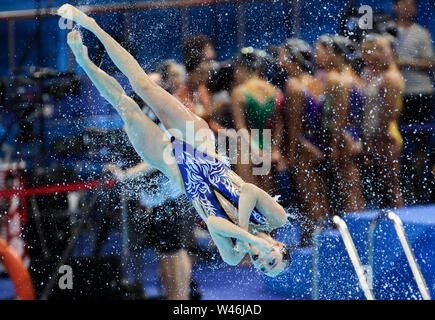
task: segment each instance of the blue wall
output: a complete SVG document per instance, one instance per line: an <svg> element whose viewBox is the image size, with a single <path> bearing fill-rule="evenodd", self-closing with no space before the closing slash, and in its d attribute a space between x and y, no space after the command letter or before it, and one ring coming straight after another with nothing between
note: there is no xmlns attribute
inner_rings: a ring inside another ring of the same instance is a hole
<svg viewBox="0 0 435 320"><path fill-rule="evenodd" d="M150 68L159 60L170 57L180 60L181 38L181 12L178 8L169 10L156 10L134 13L132 17L131 40L135 54L143 65ZM257 3L247 4L245 8L246 25L245 30L245 39L247 45L264 48L268 45L278 44L292 33L292 26L293 14L290 1L279 1L274 3ZM231 4L212 7L197 7L189 9L189 34L201 32L209 35L215 41L220 59L227 59L236 51L237 41L236 6ZM348 8L350 1L333 0L329 1L315 0L305 1L301 0L301 37L312 43L318 36L324 33L333 33L337 31L338 19L338 14ZM41 42L42 50L42 65L60 69L66 69L66 50L64 46L59 47L60 43L64 41L66 32L58 29L58 19L54 17L43 20L43 29ZM16 33L17 59L20 59L31 35L34 31L36 24L34 20L17 22ZM420 17L418 22L429 29L435 34L434 14L435 10L435 2L431 0L419 0ZM113 35L119 34L122 18L122 14L98 15L97 20ZM0 11L35 8L38 1L34 0L1 0L0 5ZM383 9L392 14L392 1L358 0L355 5L369 5L376 9ZM82 0L69 2L78 5L89 5L107 3L124 2L125 0ZM7 75L7 50L0 50L0 76ZM7 45L7 33L6 22L1 22L0 27L0 41ZM32 65L37 64L36 48L25 61L25 65ZM86 35L87 41L91 50L97 45L97 41ZM67 1L53 0L52 6L56 7ZM40 4L43 8L48 0L41 0Z"/></svg>

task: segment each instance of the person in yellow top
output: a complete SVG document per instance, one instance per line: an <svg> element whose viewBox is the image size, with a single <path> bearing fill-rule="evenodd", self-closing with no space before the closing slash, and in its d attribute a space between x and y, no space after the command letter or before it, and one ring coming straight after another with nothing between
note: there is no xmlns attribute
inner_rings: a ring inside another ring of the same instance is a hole
<svg viewBox="0 0 435 320"><path fill-rule="evenodd" d="M400 191L400 166L399 159L402 149L403 143L401 135L398 129L398 121L402 107L402 97L404 89L404 80L393 58L393 53L391 45L391 39L387 36L376 34L368 34L361 43L362 58L365 65L362 76L364 106L363 117L363 156L364 164L373 175L373 180L376 181L375 187L382 207L403 207L403 201Z"/></svg>

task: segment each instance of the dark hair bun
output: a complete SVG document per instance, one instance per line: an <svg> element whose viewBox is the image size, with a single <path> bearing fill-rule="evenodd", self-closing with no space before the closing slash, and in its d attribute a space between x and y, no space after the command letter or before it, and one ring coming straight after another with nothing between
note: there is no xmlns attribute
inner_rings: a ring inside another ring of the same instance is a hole
<svg viewBox="0 0 435 320"><path fill-rule="evenodd" d="M191 72L195 70L201 63L204 59L204 50L208 44L209 45L212 46L212 42L207 36L200 34L187 38L183 44L182 53L183 59L183 63L187 71L187 72Z"/></svg>
<svg viewBox="0 0 435 320"><path fill-rule="evenodd" d="M251 72L255 72L264 68L267 62L267 53L262 50L255 49L252 47L244 47L236 57L233 61L233 63L236 67L238 66L242 66L246 68Z"/></svg>
<svg viewBox="0 0 435 320"><path fill-rule="evenodd" d="M314 66L314 53L312 47L306 42L300 39L296 38L290 38L285 41L282 45L282 47L287 53L290 58L294 61L298 63L305 72L313 72Z"/></svg>
<svg viewBox="0 0 435 320"><path fill-rule="evenodd" d="M288 249L287 245L283 244L283 247L281 249L282 257L282 261L286 262L287 264L287 268L291 265L292 261L292 259L289 248Z"/></svg>
<svg viewBox="0 0 435 320"><path fill-rule="evenodd" d="M319 37L318 42L322 44L325 48L332 48L335 54L340 55L344 57L346 61L350 63L356 59L359 55L357 43L353 41L347 37L339 35L332 35L326 34Z"/></svg>

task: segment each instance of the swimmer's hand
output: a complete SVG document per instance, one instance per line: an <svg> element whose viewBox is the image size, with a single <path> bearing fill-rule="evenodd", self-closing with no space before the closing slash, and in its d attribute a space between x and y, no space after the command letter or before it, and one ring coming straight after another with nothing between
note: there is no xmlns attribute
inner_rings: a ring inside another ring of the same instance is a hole
<svg viewBox="0 0 435 320"><path fill-rule="evenodd" d="M235 247L234 245L234 249L236 252L243 253L248 253L250 250L249 244L245 242L237 240Z"/></svg>
<svg viewBox="0 0 435 320"><path fill-rule="evenodd" d="M268 241L262 238L257 237L255 245L258 249L259 250L265 254L269 254L272 251L273 247L273 243L271 243Z"/></svg>
<svg viewBox="0 0 435 320"><path fill-rule="evenodd" d="M113 176L118 182L122 182L126 179L126 175L122 169L118 166L115 164L114 164L111 163L104 166L103 171L105 173L107 172L113 175Z"/></svg>
<svg viewBox="0 0 435 320"><path fill-rule="evenodd" d="M79 62L84 59L88 57L88 52L87 47L83 45L82 39L79 32L76 30L72 30L74 31L69 32L67 36L67 42L73 53L77 61Z"/></svg>
<svg viewBox="0 0 435 320"><path fill-rule="evenodd" d="M89 29L95 26L95 20L86 15L85 13L73 6L69 4L64 4L57 10L57 14L62 17L73 21L85 28Z"/></svg>

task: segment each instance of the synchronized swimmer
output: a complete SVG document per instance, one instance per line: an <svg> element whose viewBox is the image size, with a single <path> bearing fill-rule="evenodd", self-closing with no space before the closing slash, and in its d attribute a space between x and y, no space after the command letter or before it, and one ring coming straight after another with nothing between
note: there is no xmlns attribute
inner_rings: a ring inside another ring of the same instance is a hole
<svg viewBox="0 0 435 320"><path fill-rule="evenodd" d="M223 260L230 265L237 265L248 253L254 266L268 276L275 277L283 272L291 262L289 250L283 243L275 240L269 235L273 230L283 226L287 221L286 211L269 194L252 184L246 183L235 173L229 167L216 151L211 131L207 123L187 109L181 102L151 80L135 59L91 18L72 5L64 4L57 12L60 16L73 21L91 32L101 41L110 57L118 68L128 79L133 89L153 110L167 130L163 130L145 115L133 99L127 96L121 85L92 62L82 41L80 33L76 30L69 32L67 40L77 62L83 69L104 98L117 110L124 122L127 134L134 148L144 161L164 174L186 194L201 217L205 222ZM186 122L193 126L193 136L186 127Z"/></svg>

